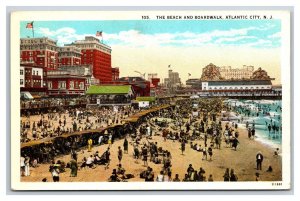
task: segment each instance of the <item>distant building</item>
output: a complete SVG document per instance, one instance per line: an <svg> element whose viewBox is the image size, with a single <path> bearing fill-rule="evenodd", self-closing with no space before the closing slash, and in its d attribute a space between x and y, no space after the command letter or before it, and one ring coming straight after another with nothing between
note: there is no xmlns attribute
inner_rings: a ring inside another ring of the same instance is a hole
<svg viewBox="0 0 300 201"><path fill-rule="evenodd" d="M61 70L60 74L58 71L55 73L60 76L61 79L64 74L66 79L68 79L72 76L90 77L89 79L86 79L85 87L87 87L91 84L98 84L102 82L110 82L119 78L119 69L117 68L111 69L111 47L108 46L100 42L100 40L92 36L86 36L84 40L78 40L70 44L60 47L57 45L57 41L47 37L33 38L20 38L20 62L22 66L37 68L38 67L42 68L43 72L41 83L41 85L46 87L50 86L54 86L53 83L48 84L47 81L53 81L54 71ZM74 66L90 66L88 70L89 72L89 76L87 76L87 72L82 73L83 68L77 68ZM26 85L25 77L20 79L21 87ZM29 80L28 77L27 85L32 84L31 81L36 85L38 80ZM51 78L47 78L48 71L50 72ZM55 93L53 88L49 90L52 94ZM79 91L71 91L76 93ZM62 73L67 72L69 73Z"/></svg>
<svg viewBox="0 0 300 201"><path fill-rule="evenodd" d="M57 41L50 39L46 37L41 37L43 38L21 38L20 41L20 61L21 65L34 66L43 67L45 70L50 69L57 69L58 64L58 60Z"/></svg>
<svg viewBox="0 0 300 201"><path fill-rule="evenodd" d="M186 86L190 88L201 89L202 85L200 79L188 79L186 82Z"/></svg>
<svg viewBox="0 0 300 201"><path fill-rule="evenodd" d="M158 78L158 74L156 73L149 73L148 76L148 81L151 81L152 78Z"/></svg>
<svg viewBox="0 0 300 201"><path fill-rule="evenodd" d="M228 80L233 79L250 79L251 75L252 76L254 69L254 67L252 66L247 66L245 65L241 68L232 68L231 66L227 66L219 67L219 70L222 77Z"/></svg>
<svg viewBox="0 0 300 201"><path fill-rule="evenodd" d="M81 55L82 57L81 49L77 47L73 46L65 46L63 47L59 47L58 50L58 66L68 65L72 66L77 65L81 65Z"/></svg>
<svg viewBox="0 0 300 201"><path fill-rule="evenodd" d="M141 77L123 77L121 78L114 83L117 84L121 84L123 85L128 84L132 86L135 96L150 96L150 82Z"/></svg>
<svg viewBox="0 0 300 201"><path fill-rule="evenodd" d="M85 91L91 85L95 84L99 84L99 80L96 80L96 78L93 78L91 72L91 65L77 65L73 66L60 66L58 69L61 71L67 71L74 75L86 76L85 87Z"/></svg>
<svg viewBox="0 0 300 201"><path fill-rule="evenodd" d="M41 67L35 66L37 67L27 66L20 66L20 90L23 91L28 91L33 93L45 93L45 91L43 79L43 68Z"/></svg>
<svg viewBox="0 0 300 201"><path fill-rule="evenodd" d="M112 81L118 80L119 78L119 73L120 75L119 68L117 67L113 68L112 69Z"/></svg>
<svg viewBox="0 0 300 201"><path fill-rule="evenodd" d="M234 92L241 91L268 91L272 90L272 84L271 80L235 80L233 81L227 80L223 81L203 81L202 84L202 90L205 91L212 91L216 92L217 91L223 91L221 92L228 91L236 91Z"/></svg>
<svg viewBox="0 0 300 201"><path fill-rule="evenodd" d="M172 94L180 85L181 87L181 80L179 76L179 73L178 72L174 72L171 70L169 70L168 73L168 78L166 78L164 79L164 83L165 87L167 87Z"/></svg>
<svg viewBox="0 0 300 201"><path fill-rule="evenodd" d="M112 81L112 77L111 56L111 47L101 43L99 39L95 37L91 36L86 36L84 40L78 40L70 44L64 46L75 46L81 49L81 63L84 64L92 65L92 73L94 77L100 80L100 84L103 80L103 82L108 82Z"/></svg>
<svg viewBox="0 0 300 201"><path fill-rule="evenodd" d="M51 96L73 95L84 95L87 87L87 80L86 82L87 76L83 75L78 72L69 70L52 70L47 72L48 95Z"/></svg>

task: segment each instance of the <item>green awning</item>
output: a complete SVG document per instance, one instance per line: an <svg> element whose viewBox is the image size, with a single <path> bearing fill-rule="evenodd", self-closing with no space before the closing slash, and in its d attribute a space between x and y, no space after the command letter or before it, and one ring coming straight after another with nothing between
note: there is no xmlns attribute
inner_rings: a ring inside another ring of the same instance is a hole
<svg viewBox="0 0 300 201"><path fill-rule="evenodd" d="M132 93L131 89L131 85L119 85L115 86L111 85L102 85L96 86L98 85L91 85L86 92L87 95L96 95L107 94L105 95L114 94L130 94Z"/></svg>
<svg viewBox="0 0 300 201"><path fill-rule="evenodd" d="M156 97L146 96L142 97L136 97L136 100L139 101L147 101L152 102L156 100Z"/></svg>

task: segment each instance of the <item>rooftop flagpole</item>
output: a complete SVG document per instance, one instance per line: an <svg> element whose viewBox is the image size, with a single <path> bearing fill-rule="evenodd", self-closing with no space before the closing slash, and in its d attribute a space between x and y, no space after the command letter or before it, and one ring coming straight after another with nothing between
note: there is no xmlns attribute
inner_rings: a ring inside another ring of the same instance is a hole
<svg viewBox="0 0 300 201"><path fill-rule="evenodd" d="M34 21L33 21L29 23L27 23L26 28L28 29L32 29L32 35L34 39L34 26L33 25Z"/></svg>

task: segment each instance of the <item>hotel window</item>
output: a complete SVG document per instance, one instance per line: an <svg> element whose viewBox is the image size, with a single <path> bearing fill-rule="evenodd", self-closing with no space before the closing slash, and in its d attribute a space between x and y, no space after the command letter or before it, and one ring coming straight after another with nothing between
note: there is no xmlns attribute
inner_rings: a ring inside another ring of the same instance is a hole
<svg viewBox="0 0 300 201"><path fill-rule="evenodd" d="M58 82L59 88L64 89L66 88L66 81L60 81Z"/></svg>
<svg viewBox="0 0 300 201"><path fill-rule="evenodd" d="M52 81L48 81L48 88L51 89L52 89Z"/></svg>
<svg viewBox="0 0 300 201"><path fill-rule="evenodd" d="M74 89L74 81L70 81L70 89Z"/></svg>
<svg viewBox="0 0 300 201"><path fill-rule="evenodd" d="M20 85L23 85L24 84L24 80L22 79L20 79Z"/></svg>
<svg viewBox="0 0 300 201"><path fill-rule="evenodd" d="M85 89L84 88L84 82L80 82L80 86L79 84L81 90Z"/></svg>
<svg viewBox="0 0 300 201"><path fill-rule="evenodd" d="M23 75L24 74L24 70L22 68L20 71L20 75Z"/></svg>

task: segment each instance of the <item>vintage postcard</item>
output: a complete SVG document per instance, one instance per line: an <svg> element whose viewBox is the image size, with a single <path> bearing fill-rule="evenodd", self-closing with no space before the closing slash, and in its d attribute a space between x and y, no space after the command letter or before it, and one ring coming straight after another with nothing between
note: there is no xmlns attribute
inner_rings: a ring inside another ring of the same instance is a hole
<svg viewBox="0 0 300 201"><path fill-rule="evenodd" d="M291 188L290 75L290 12L285 10L245 11L220 10L216 11L195 10L169 11L44 11L12 12L11 17L11 154L11 189L16 190L210 190L271 189L279 190Z"/></svg>

